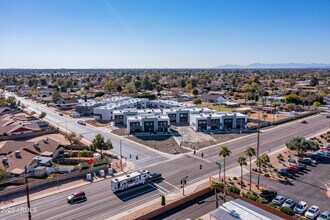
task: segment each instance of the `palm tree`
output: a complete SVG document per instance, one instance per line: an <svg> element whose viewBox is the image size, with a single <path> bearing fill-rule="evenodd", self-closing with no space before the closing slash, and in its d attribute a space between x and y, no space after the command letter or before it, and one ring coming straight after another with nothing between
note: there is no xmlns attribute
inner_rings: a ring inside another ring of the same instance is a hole
<svg viewBox="0 0 330 220"><path fill-rule="evenodd" d="M258 157L256 161L256 165L258 166L258 182L257 184L259 189L260 179L261 166L266 165L270 162L270 159L268 155L264 153L265 154L263 154L259 157Z"/></svg>
<svg viewBox="0 0 330 220"><path fill-rule="evenodd" d="M224 202L226 199L226 178L225 174L226 170L226 165L225 161L226 157L231 155L231 152L228 147L229 146L223 145L220 147L219 156L222 156L224 159Z"/></svg>
<svg viewBox="0 0 330 220"><path fill-rule="evenodd" d="M251 163L252 157L256 155L256 152L254 148L250 147L248 147L245 151L245 155L249 157L250 159L250 184L249 189L251 192L252 177L252 161Z"/></svg>
<svg viewBox="0 0 330 220"><path fill-rule="evenodd" d="M221 182L213 181L212 181L210 185L210 187L213 191L214 189L216 200L216 207L217 209L219 205L217 193L217 189L221 187L223 184Z"/></svg>
<svg viewBox="0 0 330 220"><path fill-rule="evenodd" d="M243 156L241 156L237 158L237 163L240 165L241 169L241 189L243 184L242 178L243 174L243 168L242 167L247 165L246 160L247 159Z"/></svg>
<svg viewBox="0 0 330 220"><path fill-rule="evenodd" d="M257 184L257 188L259 188L260 179L261 167L263 164L263 158L262 157L258 157L256 160L256 162L255 162L258 168L258 177Z"/></svg>

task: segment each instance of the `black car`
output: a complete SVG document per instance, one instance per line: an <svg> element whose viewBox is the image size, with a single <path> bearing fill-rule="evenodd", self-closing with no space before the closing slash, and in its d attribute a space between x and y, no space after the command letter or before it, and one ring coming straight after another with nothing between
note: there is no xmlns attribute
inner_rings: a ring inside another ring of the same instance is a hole
<svg viewBox="0 0 330 220"><path fill-rule="evenodd" d="M315 160L314 162L313 159L309 158L302 158L304 159L299 159L298 162L303 164L312 165L316 165L317 164Z"/></svg>
<svg viewBox="0 0 330 220"><path fill-rule="evenodd" d="M283 176L286 177L290 178L294 178L294 176L290 173L284 170L280 170L278 173Z"/></svg>
<svg viewBox="0 0 330 220"><path fill-rule="evenodd" d="M263 191L260 195L260 197L265 199L269 201L271 201L277 196L277 192L273 190L267 190Z"/></svg>
<svg viewBox="0 0 330 220"><path fill-rule="evenodd" d="M305 164L297 164L295 165L299 170L303 170L307 169L307 166Z"/></svg>
<svg viewBox="0 0 330 220"><path fill-rule="evenodd" d="M324 159L324 157L322 155L318 154L312 154L308 156L310 157L310 158L315 160L320 161Z"/></svg>

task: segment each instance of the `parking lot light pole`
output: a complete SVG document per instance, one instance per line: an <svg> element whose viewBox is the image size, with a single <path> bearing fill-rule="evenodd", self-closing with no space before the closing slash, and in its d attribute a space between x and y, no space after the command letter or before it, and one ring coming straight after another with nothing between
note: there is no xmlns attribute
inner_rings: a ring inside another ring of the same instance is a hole
<svg viewBox="0 0 330 220"><path fill-rule="evenodd" d="M122 164L122 143L121 145L122 140L120 140L120 167L121 171L123 171Z"/></svg>

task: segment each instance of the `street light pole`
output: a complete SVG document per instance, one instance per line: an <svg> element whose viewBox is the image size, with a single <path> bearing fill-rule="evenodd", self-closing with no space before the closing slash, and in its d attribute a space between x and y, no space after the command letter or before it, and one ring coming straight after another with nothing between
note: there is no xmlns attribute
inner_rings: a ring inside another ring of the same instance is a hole
<svg viewBox="0 0 330 220"><path fill-rule="evenodd" d="M32 219L31 214L30 200L29 195L29 189L28 182L27 173L27 169L25 165L25 175L26 191L27 198L28 212L28 219L30 220Z"/></svg>
<svg viewBox="0 0 330 220"><path fill-rule="evenodd" d="M121 172L123 170L122 167L122 143L121 145L122 140L120 140L120 164Z"/></svg>
<svg viewBox="0 0 330 220"><path fill-rule="evenodd" d="M259 158L259 154L260 140L260 110L258 107L258 124L257 139L257 155L256 153L257 158ZM260 175L258 175L258 179L257 184L259 189L260 178ZM260 167L258 167L258 172L260 172Z"/></svg>

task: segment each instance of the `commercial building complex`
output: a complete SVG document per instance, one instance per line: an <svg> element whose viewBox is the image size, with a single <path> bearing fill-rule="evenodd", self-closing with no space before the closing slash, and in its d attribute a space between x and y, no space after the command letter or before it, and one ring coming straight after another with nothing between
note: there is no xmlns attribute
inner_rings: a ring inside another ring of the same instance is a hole
<svg viewBox="0 0 330 220"><path fill-rule="evenodd" d="M79 111L80 115L94 115L95 120L102 121L113 121L115 126L127 126L127 133L148 132L169 132L170 125L184 125L189 126L196 131L221 131L242 130L246 129L247 121L247 116L240 113L217 112L206 108L201 108L191 104L186 104L175 101L163 100L154 100L124 97L116 97L96 103L84 103L76 107L76 110Z"/></svg>

